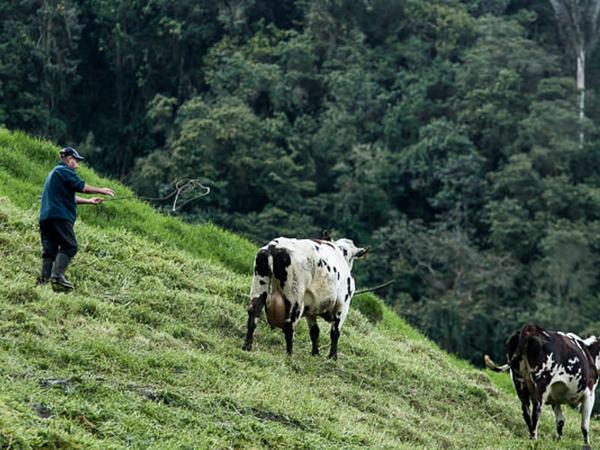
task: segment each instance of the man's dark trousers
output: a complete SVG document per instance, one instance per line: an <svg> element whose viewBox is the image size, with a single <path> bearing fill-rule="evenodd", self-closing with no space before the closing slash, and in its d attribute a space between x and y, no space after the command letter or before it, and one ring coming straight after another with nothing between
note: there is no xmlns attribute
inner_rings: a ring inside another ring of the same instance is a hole
<svg viewBox="0 0 600 450"><path fill-rule="evenodd" d="M48 219L40 222L40 227L42 246L42 258L46 259L54 260L59 252L65 254L71 258L78 252L78 246L72 223L68 220L52 219Z"/></svg>

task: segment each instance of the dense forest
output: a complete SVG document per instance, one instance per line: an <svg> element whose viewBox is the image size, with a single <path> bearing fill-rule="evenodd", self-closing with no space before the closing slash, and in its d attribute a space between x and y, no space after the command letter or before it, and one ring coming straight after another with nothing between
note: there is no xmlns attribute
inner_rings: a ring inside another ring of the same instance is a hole
<svg viewBox="0 0 600 450"><path fill-rule="evenodd" d="M600 117L600 51L596 48L599 1L567 0L212 0L0 0L0 124L77 147L96 170L130 184L141 196L160 197L171 191L174 181L193 177L212 188L211 195L187 204L181 212L189 222L213 222L262 243L278 235L316 237L324 227L335 237L348 237L371 248L371 256L356 269L360 287L396 280L380 293L401 314L449 351L480 363L484 351L500 357L506 334L526 320L577 333L600 332L600 137L595 124Z"/></svg>

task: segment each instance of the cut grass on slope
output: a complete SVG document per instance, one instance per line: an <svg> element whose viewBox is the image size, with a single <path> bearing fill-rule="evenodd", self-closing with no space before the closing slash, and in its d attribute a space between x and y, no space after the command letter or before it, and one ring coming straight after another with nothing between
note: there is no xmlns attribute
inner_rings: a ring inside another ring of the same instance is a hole
<svg viewBox="0 0 600 450"><path fill-rule="evenodd" d="M371 326L361 315L352 310L340 343L340 359L336 362L310 356L306 326L301 323L294 358L285 357L282 333L269 331L263 322L258 329L255 352L247 353L240 349L244 331L246 294L249 279L185 252L145 241L133 234L77 223L78 233L85 238L71 272L78 289L70 295L56 294L47 287L33 287L38 247L35 217L4 200L0 202L0 235L3 263L0 269L0 383L0 444L19 442L18 448L99 448L468 448L489 447L522 448L527 442L514 399L497 390L479 371L460 369L442 352L425 339L397 332L398 319L384 321L380 327ZM569 419L565 442L573 445L579 441L578 425ZM552 424L547 416L541 434L550 437Z"/></svg>
<svg viewBox="0 0 600 450"><path fill-rule="evenodd" d="M258 326L254 352L242 352L250 271L232 270L250 264L254 248L238 238L227 245L237 258L205 257L203 247L186 246L170 231L163 231L165 239L139 232L122 217L118 228L96 220L93 214L83 215L76 225L81 249L68 273L78 288L68 295L54 293L48 286L34 287L39 263L38 211L26 202L20 204L3 194L9 190L2 184L0 200L0 448L168 449L259 448L409 448L580 448L579 414L568 411L564 440L558 445L553 439L553 418L547 410L543 415L540 442L534 447L528 441L516 398L499 389L481 372L456 362L387 309L377 327L352 308L341 336L338 362L312 356L305 321L300 324L293 358L286 357L282 332L270 331L262 319ZM24 188L34 181L13 180L29 171L8 171L1 166L0 177ZM199 241L210 240L205 228L181 225L184 232L197 233ZM321 349L328 348L327 327L323 326ZM159 215L149 211L143 220L164 220ZM594 423L591 440L600 435Z"/></svg>

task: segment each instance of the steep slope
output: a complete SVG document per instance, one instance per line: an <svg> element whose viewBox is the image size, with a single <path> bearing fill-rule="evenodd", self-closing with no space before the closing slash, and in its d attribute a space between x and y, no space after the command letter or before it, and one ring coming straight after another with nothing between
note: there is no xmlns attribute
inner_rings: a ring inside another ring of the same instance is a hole
<svg viewBox="0 0 600 450"><path fill-rule="evenodd" d="M300 325L294 357L286 357L282 335L259 323L254 352L241 351L254 246L241 238L210 225L192 226L159 214L140 201L110 202L100 208L83 207L76 227L81 249L68 273L78 288L67 296L34 284L39 264L37 201L44 177L53 164L55 147L20 134L0 131L0 448L90 448L94 449L147 448L523 448L530 447L515 396L496 386L486 375L450 357L405 324L399 317L386 309L383 320L375 326L353 309L341 337L339 361L310 356L306 324ZM552 415L545 411L538 448L574 448L581 445L577 412L568 412L566 436L559 447L554 441ZM127 189L83 169L82 176L93 185L111 184L120 196L131 195ZM322 332L322 348L328 346L328 332ZM600 435L595 423L591 440Z"/></svg>

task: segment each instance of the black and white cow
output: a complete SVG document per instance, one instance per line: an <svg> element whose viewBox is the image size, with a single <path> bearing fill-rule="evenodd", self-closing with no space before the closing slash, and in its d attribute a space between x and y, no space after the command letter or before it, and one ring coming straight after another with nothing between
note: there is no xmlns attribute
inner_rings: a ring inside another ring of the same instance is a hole
<svg viewBox="0 0 600 450"><path fill-rule="evenodd" d="M350 302L355 290L355 283L351 273L354 260L363 256L369 249L357 248L350 239L329 240L293 239L279 237L260 249L255 257L253 282L251 288L248 312L247 333L243 349L251 350L256 322L264 305L268 323L274 328L281 328L285 336L288 355L292 353L294 329L302 316L306 316L312 343L312 354L316 356L319 352L318 342L319 330L317 323L318 315L331 323L331 345L329 357L337 358L337 345L341 329L348 313Z"/></svg>
<svg viewBox="0 0 600 450"><path fill-rule="evenodd" d="M544 404L552 405L555 414L557 437L561 438L564 421L561 405L566 404L581 407L582 420L581 425L585 446L589 445L589 428L590 418L595 398L595 390L598 380L600 341L595 337L583 339L574 334L546 330L534 324L528 324L513 333L506 342L506 348L508 363L498 367L486 354L484 358L487 367L495 371L510 371L515 388L521 403L523 416L529 430L531 439L536 439L539 418Z"/></svg>

